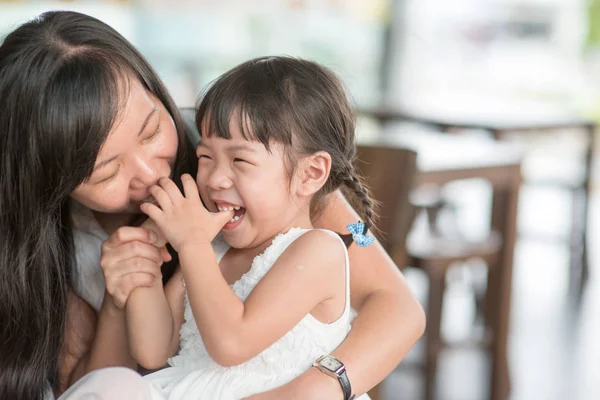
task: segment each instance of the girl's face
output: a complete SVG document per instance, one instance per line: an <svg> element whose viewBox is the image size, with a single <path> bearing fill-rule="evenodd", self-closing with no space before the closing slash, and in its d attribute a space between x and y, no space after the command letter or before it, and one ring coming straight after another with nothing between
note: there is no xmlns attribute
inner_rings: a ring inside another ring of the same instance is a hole
<svg viewBox="0 0 600 400"><path fill-rule="evenodd" d="M146 91L136 80L131 80L124 108L100 150L90 179L78 186L72 194L74 199L92 210L104 213L139 212L139 205L150 195L148 189L163 177L169 177L178 150L178 136L171 116L161 102L154 96Z"/></svg>
<svg viewBox="0 0 600 400"><path fill-rule="evenodd" d="M241 132L236 118L232 118L230 125L231 139L218 138L215 134L211 137L203 137L197 149L197 155L199 159L197 183L201 197L210 211L216 212L218 208L231 207L236 209L234 221L225 225L222 231L225 240L234 248L251 248L262 245L279 233L296 224L301 201L290 192L290 180L284 161L283 146L275 143L270 146L270 154L262 143L244 139Z"/></svg>

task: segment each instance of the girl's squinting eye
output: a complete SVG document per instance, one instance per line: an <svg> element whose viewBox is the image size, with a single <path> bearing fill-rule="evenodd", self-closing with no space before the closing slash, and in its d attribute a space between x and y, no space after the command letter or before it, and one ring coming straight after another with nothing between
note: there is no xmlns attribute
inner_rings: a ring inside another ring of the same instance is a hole
<svg viewBox="0 0 600 400"><path fill-rule="evenodd" d="M239 158L234 158L234 162L247 162L246 160Z"/></svg>
<svg viewBox="0 0 600 400"><path fill-rule="evenodd" d="M198 158L199 160L203 159L207 160L211 160L211 158L210 157L206 155L201 154L197 156L199 157Z"/></svg>

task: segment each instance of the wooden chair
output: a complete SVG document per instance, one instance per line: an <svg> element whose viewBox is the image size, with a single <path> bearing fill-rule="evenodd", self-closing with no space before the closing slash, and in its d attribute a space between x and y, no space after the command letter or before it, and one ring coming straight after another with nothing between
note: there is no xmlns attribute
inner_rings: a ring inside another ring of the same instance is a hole
<svg viewBox="0 0 600 400"><path fill-rule="evenodd" d="M425 399L433 399L435 395L437 367L440 353L444 346L441 336L441 323L447 269L455 263L475 258L483 259L489 267L494 265L501 248L501 242L497 233L492 231L484 240L473 242L459 236L450 238L442 236L436 228L437 217L439 213L447 204L439 197L425 199L414 196L416 189L412 186L417 174L416 155L414 151L403 148L373 145L359 145L357 149L358 159L356 165L370 188L373 196L380 204L378 227L381 233L378 237L383 246L400 269L409 266L422 269L427 274L429 285L427 305L426 353L424 362L425 382ZM419 210L425 211L429 218L429 233L426 241L406 243L415 216ZM380 388L376 387L369 394L373 400L380 400Z"/></svg>
<svg viewBox="0 0 600 400"><path fill-rule="evenodd" d="M433 195L428 198L411 201L412 205L418 210L423 210L427 218L428 233L426 237L416 241L408 240L407 245L408 266L424 270L427 275L429 283L427 305L427 315L428 321L425 335L426 343L425 366L425 400L431 400L435 398L438 360L441 352L446 345L442 339L441 332L442 314L446 284L446 276L450 267L458 263L464 263L474 259L482 260L488 268L493 267L496 263L500 256L502 242L499 233L493 231L485 238L473 241L467 239L458 234L448 237L440 232L438 224L438 216L443 209L452 206L446 203L442 197ZM476 293L475 300L478 311L483 311L485 298ZM489 347L493 331L488 336L484 335L481 345ZM411 198L416 199L417 195Z"/></svg>
<svg viewBox="0 0 600 400"><path fill-rule="evenodd" d="M377 225L380 234L376 235L384 248L394 259L397 265L401 268L405 267L406 253L405 241L411 225L412 213L409 201L409 195L416 172L416 155L414 151L403 148L395 148L383 146L364 146L357 146L357 158L356 167L365 179L374 197L379 203L378 213L379 217ZM381 400L381 385L378 385L368 393L372 400Z"/></svg>
<svg viewBox="0 0 600 400"><path fill-rule="evenodd" d="M397 261L406 260L406 251L405 242L411 226L414 212L409 201L409 197L417 170L416 159L417 155L415 151L400 147L360 145L357 148L357 158L356 167L364 178L374 198L379 204L377 211L378 216L377 227L381 233L377 235L379 240L386 251ZM398 267L403 268L405 263L401 262Z"/></svg>

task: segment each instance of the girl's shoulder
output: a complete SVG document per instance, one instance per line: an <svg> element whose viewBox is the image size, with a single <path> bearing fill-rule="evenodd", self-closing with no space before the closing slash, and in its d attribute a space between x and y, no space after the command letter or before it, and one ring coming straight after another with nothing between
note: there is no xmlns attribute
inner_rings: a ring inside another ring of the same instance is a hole
<svg viewBox="0 0 600 400"><path fill-rule="evenodd" d="M345 260L347 256L347 249L341 237L336 233L330 230L324 229L311 229L304 232L292 241L286 251L290 257L296 257L305 258L309 257L314 260L322 260L323 263L328 263Z"/></svg>

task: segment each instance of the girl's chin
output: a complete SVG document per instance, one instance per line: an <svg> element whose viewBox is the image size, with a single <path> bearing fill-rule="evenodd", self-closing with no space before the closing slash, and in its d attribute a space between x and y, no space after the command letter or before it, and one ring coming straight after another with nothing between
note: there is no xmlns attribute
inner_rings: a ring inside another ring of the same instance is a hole
<svg viewBox="0 0 600 400"><path fill-rule="evenodd" d="M230 247L239 249L246 248L250 245L249 244L245 239L239 236L241 235L237 235L235 231L227 230L222 230L221 233L225 241Z"/></svg>

